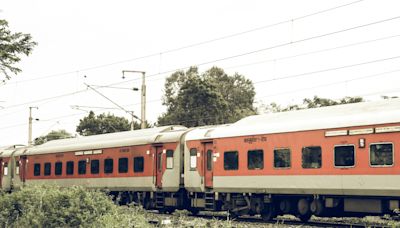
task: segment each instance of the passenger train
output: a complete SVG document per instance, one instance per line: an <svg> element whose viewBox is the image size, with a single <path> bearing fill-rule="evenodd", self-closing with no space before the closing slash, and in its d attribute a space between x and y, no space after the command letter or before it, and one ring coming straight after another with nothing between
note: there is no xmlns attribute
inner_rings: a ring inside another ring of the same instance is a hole
<svg viewBox="0 0 400 228"><path fill-rule="evenodd" d="M42 145L30 147L16 145L0 148L0 187L6 191L18 190L26 185L53 184L65 187L80 185L88 188L105 189L119 197L122 203L136 202L148 209L156 209L163 212L170 212L176 209L186 209L195 214L202 210L213 211L228 211L234 216L259 214L266 221L283 214L293 214L305 222L312 216L354 216L392 214L399 208L400 194L400 99L372 102L358 103L287 112L250 116L232 124L191 128L180 126L171 126L51 141Z"/></svg>

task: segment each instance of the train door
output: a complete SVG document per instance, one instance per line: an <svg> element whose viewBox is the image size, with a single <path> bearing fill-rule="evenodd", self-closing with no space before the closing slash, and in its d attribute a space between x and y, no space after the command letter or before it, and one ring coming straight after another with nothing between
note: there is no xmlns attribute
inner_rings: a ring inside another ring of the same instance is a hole
<svg viewBox="0 0 400 228"><path fill-rule="evenodd" d="M26 175L26 168L27 162L26 164L27 158L26 156L21 156L19 161L16 161L19 163L15 165L19 165L19 176L22 183L26 182L25 181Z"/></svg>
<svg viewBox="0 0 400 228"><path fill-rule="evenodd" d="M213 186L213 143L208 142L203 144L204 146L203 153L204 169L203 167L204 173L204 181L206 189L207 188L212 188Z"/></svg>
<svg viewBox="0 0 400 228"><path fill-rule="evenodd" d="M163 168L163 149L162 145L159 145L155 146L155 164L156 170L155 174L156 178L156 186L157 188L161 188L162 186L162 182Z"/></svg>

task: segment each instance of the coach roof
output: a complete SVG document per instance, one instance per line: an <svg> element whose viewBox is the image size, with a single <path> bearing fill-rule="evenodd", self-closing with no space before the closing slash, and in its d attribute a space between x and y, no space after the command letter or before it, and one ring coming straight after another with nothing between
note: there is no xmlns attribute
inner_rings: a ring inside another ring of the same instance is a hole
<svg viewBox="0 0 400 228"><path fill-rule="evenodd" d="M388 100L383 100L372 102L367 102L339 105L326 107L276 113L257 115L247 117L232 124L226 127L217 128L211 133L211 137L215 138L263 134L291 132L311 130L341 128L392 123L400 123L400 99L392 99Z"/></svg>
<svg viewBox="0 0 400 228"><path fill-rule="evenodd" d="M186 129L185 127L176 125L177 126L168 126L138 130L113 133L75 138L64 139L51 141L36 147L34 147L28 150L27 154L41 154L63 152L89 150L108 148L148 144L154 143L158 135L162 133L173 132L180 130ZM171 137L167 139L172 140ZM163 140L160 141L164 142Z"/></svg>
<svg viewBox="0 0 400 228"><path fill-rule="evenodd" d="M14 152L20 149L23 149L27 147L25 145L15 144L17 145L12 145L0 147L0 157L10 157L13 153Z"/></svg>

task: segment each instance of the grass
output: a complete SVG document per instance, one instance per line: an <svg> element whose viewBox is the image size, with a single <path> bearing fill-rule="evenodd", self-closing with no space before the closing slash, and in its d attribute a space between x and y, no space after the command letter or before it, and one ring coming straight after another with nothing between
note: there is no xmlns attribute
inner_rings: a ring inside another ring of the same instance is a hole
<svg viewBox="0 0 400 228"><path fill-rule="evenodd" d="M55 186L28 186L19 191L8 194L0 191L0 226L5 228L12 227L91 227L95 228L110 227L190 227L230 228L233 227L237 228L264 227L296 227L284 224L286 219L291 220L293 216L280 216L280 219L274 224L237 222L233 220L206 219L197 217L189 216L189 212L185 210L181 211L177 211L170 215L150 213L137 206L117 206L104 191L93 190L89 190L82 187L62 188ZM371 226L400 227L400 222L383 218L367 216L363 218L323 218L313 217L312 221L341 222L346 223L363 224Z"/></svg>
<svg viewBox="0 0 400 228"><path fill-rule="evenodd" d="M146 212L138 207L133 207L128 209L117 206L104 192L93 190L88 190L82 187L62 188L55 186L30 186L9 194L0 194L0 227L135 227L150 227L145 217Z"/></svg>

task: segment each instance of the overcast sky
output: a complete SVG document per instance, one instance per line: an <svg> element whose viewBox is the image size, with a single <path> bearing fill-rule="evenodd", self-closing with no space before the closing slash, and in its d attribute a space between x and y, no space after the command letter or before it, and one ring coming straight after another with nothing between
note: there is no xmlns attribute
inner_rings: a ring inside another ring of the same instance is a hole
<svg viewBox="0 0 400 228"><path fill-rule="evenodd" d="M0 18L8 20L11 30L31 34L38 45L29 57L24 57L19 66L23 71L0 88L0 145L27 144L29 106L37 106L39 110L33 110L34 118L41 119L33 124L33 138L46 134L52 130L65 129L73 134L81 118L88 114L89 108L73 109L72 105L111 108L117 107L84 85L111 85L128 88L140 87L140 74L129 74L122 80L122 70L145 71L147 76L147 118L153 123L165 109L161 103L164 81L173 71L197 65L201 72L218 65L230 74L237 72L252 80L256 89L256 106L273 102L284 105L301 103L303 98L311 98L315 95L328 98L337 99L347 96L361 96L368 100L380 99L381 95L400 96L400 0L347 0L325 1L316 0L236 1L153 1L29 0L2 0L0 6ZM120 105L140 116L140 92L120 89L101 88L99 91ZM96 113L109 112L129 118L122 110L92 108Z"/></svg>

